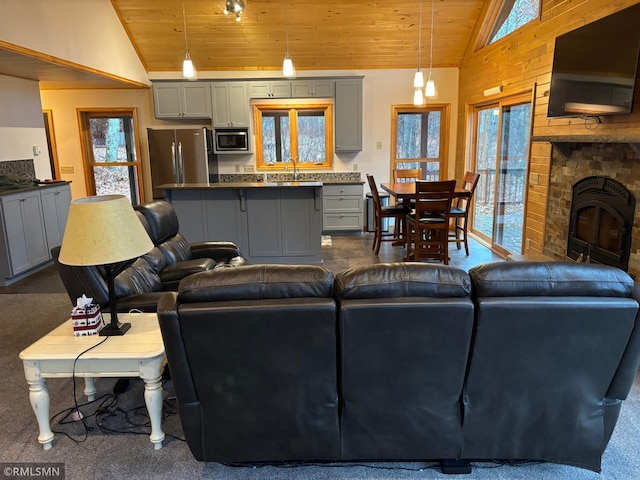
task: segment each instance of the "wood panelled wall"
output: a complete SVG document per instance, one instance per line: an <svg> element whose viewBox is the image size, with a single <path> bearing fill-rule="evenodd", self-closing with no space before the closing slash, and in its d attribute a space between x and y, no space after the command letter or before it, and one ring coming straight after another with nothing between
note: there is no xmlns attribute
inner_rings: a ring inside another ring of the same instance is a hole
<svg viewBox="0 0 640 480"><path fill-rule="evenodd" d="M524 238L529 240L529 247L524 253L542 253L552 148L548 140L572 142L640 142L640 89L637 84L633 114L602 118L602 122L597 129L587 129L583 119L547 119L547 103L553 59L554 43L557 36L639 2L634 0L542 0L540 21L534 21L495 43L475 51L467 51L460 69L460 103L458 125L468 125L464 117L470 106L486 101L482 93L485 89L501 85L504 89L501 97L529 90L534 92L534 113L529 178L525 211L525 231ZM457 138L456 178L461 178L467 167L466 131L459 130ZM530 182L535 177L538 182Z"/></svg>

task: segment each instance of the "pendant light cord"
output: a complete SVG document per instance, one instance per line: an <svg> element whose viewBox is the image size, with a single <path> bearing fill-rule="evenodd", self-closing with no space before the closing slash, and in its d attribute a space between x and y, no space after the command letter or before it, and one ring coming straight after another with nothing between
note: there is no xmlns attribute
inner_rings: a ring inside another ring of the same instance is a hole
<svg viewBox="0 0 640 480"><path fill-rule="evenodd" d="M189 50L187 36L186 17L185 11L184 0L183 0L182 4L183 22L185 40L186 52L189 53Z"/></svg>
<svg viewBox="0 0 640 480"><path fill-rule="evenodd" d="M435 0L432 0L431 19L430 41L430 77L431 75L432 66L433 48L433 41L434 19L434 14Z"/></svg>
<svg viewBox="0 0 640 480"><path fill-rule="evenodd" d="M286 54L287 58L289 56L288 47L288 8L287 1L285 0L285 28Z"/></svg>
<svg viewBox="0 0 640 480"><path fill-rule="evenodd" d="M419 5L419 26L418 47L418 70L420 70L421 51L422 21L422 0L420 0Z"/></svg>

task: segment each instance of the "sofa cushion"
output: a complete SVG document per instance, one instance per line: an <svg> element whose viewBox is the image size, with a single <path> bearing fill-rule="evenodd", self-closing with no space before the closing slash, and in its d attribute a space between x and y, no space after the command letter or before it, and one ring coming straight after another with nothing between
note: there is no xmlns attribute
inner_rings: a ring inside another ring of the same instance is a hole
<svg viewBox="0 0 640 480"><path fill-rule="evenodd" d="M220 268L207 272L192 275L182 280L179 286L180 302L194 302L288 298L313 297L328 298L332 296L334 278L332 272L322 266L302 265L259 265L244 265L236 268Z"/></svg>
<svg viewBox="0 0 640 480"><path fill-rule="evenodd" d="M143 214L147 223L145 226L154 244L158 245L177 234L179 230L179 222L175 211L170 203L163 200L158 200L135 206L135 209Z"/></svg>
<svg viewBox="0 0 640 480"><path fill-rule="evenodd" d="M392 263L371 265L345 270L337 274L335 283L336 297L344 299L367 298L420 297L469 297L471 290L470 280L467 273L460 269L448 266L416 263Z"/></svg>
<svg viewBox="0 0 640 480"><path fill-rule="evenodd" d="M188 242L179 232L172 238L163 242L158 246L166 256L168 264L190 260L191 260L192 256L190 244Z"/></svg>
<svg viewBox="0 0 640 480"><path fill-rule="evenodd" d="M527 296L567 296L630 297L634 284L633 279L625 272L617 268L599 264L588 264L572 262L503 262L491 263L475 267L469 270L475 296L482 297Z"/></svg>
<svg viewBox="0 0 640 480"><path fill-rule="evenodd" d="M158 275L153 268L144 258L140 257L132 264L117 275L114 280L115 293L117 298L144 293L157 292L162 290L162 284Z"/></svg>
<svg viewBox="0 0 640 480"><path fill-rule="evenodd" d="M170 282L177 282L192 274L211 270L216 267L216 263L213 259L205 258L200 259L193 259L174 263L169 265L160 272L160 278L163 284Z"/></svg>
<svg viewBox="0 0 640 480"><path fill-rule="evenodd" d="M151 251L146 254L142 256L150 265L158 275L167 265L167 259L165 255L159 247L154 247Z"/></svg>

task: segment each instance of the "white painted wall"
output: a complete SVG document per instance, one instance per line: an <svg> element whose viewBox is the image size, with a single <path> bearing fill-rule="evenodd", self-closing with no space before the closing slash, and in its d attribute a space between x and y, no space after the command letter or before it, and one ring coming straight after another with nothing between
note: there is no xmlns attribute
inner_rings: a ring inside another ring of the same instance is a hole
<svg viewBox="0 0 640 480"><path fill-rule="evenodd" d="M0 161L34 159L36 178L43 179L52 178L41 103L38 82L0 75ZM40 150L40 155L34 155L33 150L34 145Z"/></svg>
<svg viewBox="0 0 640 480"><path fill-rule="evenodd" d="M148 84L147 74L109 0L1 0L0 5L0 40L92 68L113 75Z"/></svg>

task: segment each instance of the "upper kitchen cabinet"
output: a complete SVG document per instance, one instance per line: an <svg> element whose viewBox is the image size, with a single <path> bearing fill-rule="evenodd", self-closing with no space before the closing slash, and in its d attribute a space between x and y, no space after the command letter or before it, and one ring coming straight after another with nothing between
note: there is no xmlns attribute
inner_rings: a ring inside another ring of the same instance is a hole
<svg viewBox="0 0 640 480"><path fill-rule="evenodd" d="M212 118L212 113L211 90L210 82L159 82L153 84L153 91L155 111L156 118Z"/></svg>
<svg viewBox="0 0 640 480"><path fill-rule="evenodd" d="M353 79L336 79L335 85L335 152L362 151L362 78L355 78Z"/></svg>
<svg viewBox="0 0 640 480"><path fill-rule="evenodd" d="M211 85L213 101L213 128L244 127L249 127L250 112L247 91L247 86L245 82L213 82Z"/></svg>
<svg viewBox="0 0 640 480"><path fill-rule="evenodd" d="M249 98L291 98L292 94L291 87L291 81L254 81L248 82Z"/></svg>
<svg viewBox="0 0 640 480"><path fill-rule="evenodd" d="M292 92L292 98L334 98L334 91L335 79L319 79L317 80L296 80L291 82Z"/></svg>

